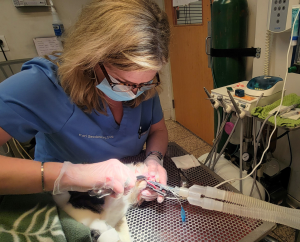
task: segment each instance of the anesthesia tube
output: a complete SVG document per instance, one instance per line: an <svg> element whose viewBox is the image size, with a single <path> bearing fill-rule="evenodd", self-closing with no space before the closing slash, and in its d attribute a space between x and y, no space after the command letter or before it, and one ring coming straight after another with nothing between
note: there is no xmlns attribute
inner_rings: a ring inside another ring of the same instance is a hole
<svg viewBox="0 0 300 242"><path fill-rule="evenodd" d="M245 217L283 224L300 230L300 211L298 210L284 207L268 203L245 195L217 189L212 187L206 187L194 185L188 189L175 187L173 191L179 195L186 198L191 205L199 206L205 209L213 210ZM226 202L218 201L211 198L227 201ZM203 195L204 197L200 197Z"/></svg>

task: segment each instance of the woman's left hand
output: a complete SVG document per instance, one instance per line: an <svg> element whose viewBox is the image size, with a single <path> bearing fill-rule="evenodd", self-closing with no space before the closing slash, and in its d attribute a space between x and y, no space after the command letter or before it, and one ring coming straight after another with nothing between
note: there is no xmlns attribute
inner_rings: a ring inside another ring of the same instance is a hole
<svg viewBox="0 0 300 242"><path fill-rule="evenodd" d="M164 185L168 184L167 183L167 173L165 169L163 167L160 160L159 160L157 156L153 155L151 155L146 158L144 162L147 166L148 170L148 173L150 177L150 180L158 182ZM164 197L149 189L145 189L141 194L141 198L145 199L147 201L151 201L157 198L157 200L159 203L163 202L164 198Z"/></svg>

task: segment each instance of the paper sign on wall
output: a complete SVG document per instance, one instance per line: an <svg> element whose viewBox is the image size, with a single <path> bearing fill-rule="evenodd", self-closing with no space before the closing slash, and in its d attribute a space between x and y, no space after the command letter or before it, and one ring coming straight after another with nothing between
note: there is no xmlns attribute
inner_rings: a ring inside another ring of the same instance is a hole
<svg viewBox="0 0 300 242"><path fill-rule="evenodd" d="M54 51L62 51L63 49L63 47L60 41L58 41L56 37L39 37L33 39L37 52L39 56L43 56L49 54L50 54Z"/></svg>

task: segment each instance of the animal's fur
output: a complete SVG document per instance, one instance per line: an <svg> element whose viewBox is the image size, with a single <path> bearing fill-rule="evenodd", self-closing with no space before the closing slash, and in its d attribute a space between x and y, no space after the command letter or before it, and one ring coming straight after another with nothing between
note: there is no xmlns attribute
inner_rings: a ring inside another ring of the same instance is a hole
<svg viewBox="0 0 300 242"><path fill-rule="evenodd" d="M89 196L88 193L71 192L53 196L56 204L77 221L82 223L90 228L93 241L97 241L101 234L107 230L107 224L119 232L120 237L129 237L123 234L129 234L129 231L124 231L129 228L124 225L124 216L130 207L131 206L138 203L140 191L146 187L146 182L137 182L134 188L130 192L129 194L123 196L119 199L112 198L111 196L107 196L101 199ZM130 164L126 165L137 175L147 175L147 167L142 163L138 163L136 164Z"/></svg>

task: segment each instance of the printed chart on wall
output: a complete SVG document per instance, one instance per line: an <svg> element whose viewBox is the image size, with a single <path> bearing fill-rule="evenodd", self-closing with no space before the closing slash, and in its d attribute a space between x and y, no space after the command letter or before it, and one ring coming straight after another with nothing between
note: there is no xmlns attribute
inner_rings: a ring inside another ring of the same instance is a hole
<svg viewBox="0 0 300 242"><path fill-rule="evenodd" d="M38 37L33 39L37 52L39 56L43 56L49 54L50 54L54 51L62 51L63 49L63 47L60 41L55 37Z"/></svg>
<svg viewBox="0 0 300 242"><path fill-rule="evenodd" d="M178 25L183 25L198 24L202 24L203 21L202 16L202 0L173 0L173 8L174 6L176 12L176 16L174 19L175 23L173 24Z"/></svg>

